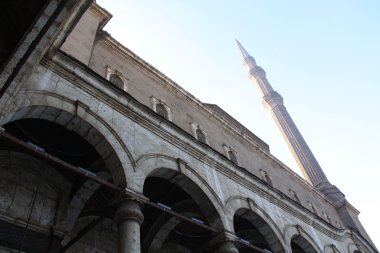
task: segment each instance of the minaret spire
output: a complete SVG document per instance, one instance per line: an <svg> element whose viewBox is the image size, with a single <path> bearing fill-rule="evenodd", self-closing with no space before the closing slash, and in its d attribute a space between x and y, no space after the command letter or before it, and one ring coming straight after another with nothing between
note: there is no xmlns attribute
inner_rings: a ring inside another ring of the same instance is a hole
<svg viewBox="0 0 380 253"><path fill-rule="evenodd" d="M263 105L271 114L282 134L305 178L309 182L317 189L319 190L331 200L337 204L341 204L345 202L344 195L333 185L331 185L319 164L293 121L284 105L282 96L276 91L275 92L267 79L265 71L261 67L257 65L254 59L244 48L239 41L236 40L245 64L249 71L250 79L257 84L263 96Z"/></svg>
<svg viewBox="0 0 380 253"><path fill-rule="evenodd" d="M236 38L235 40L237 43L242 55L243 59L249 58L251 57L253 59L241 44Z"/></svg>

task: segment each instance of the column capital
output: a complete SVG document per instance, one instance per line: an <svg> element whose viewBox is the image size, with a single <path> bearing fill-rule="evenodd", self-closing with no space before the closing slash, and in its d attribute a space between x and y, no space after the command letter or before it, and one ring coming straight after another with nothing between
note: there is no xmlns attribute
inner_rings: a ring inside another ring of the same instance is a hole
<svg viewBox="0 0 380 253"><path fill-rule="evenodd" d="M127 220L132 220L137 221L141 225L144 219L143 213L141 211L142 203L136 200L137 199L129 198L124 198L119 204L115 214L115 220L117 224L119 224Z"/></svg>
<svg viewBox="0 0 380 253"><path fill-rule="evenodd" d="M114 203L118 205L115 215L115 219L116 223L120 223L127 220L132 220L136 221L140 224L143 222L144 218L142 211L141 213L141 208L145 203L149 201L149 199L142 195L132 190L125 188L123 192L114 199Z"/></svg>
<svg viewBox="0 0 380 253"><path fill-rule="evenodd" d="M210 244L214 246L216 250L214 251L217 253L237 253L239 252L236 247L235 244L236 239L237 241L237 237L233 234L229 232L225 231L224 231L213 238L210 242Z"/></svg>
<svg viewBox="0 0 380 253"><path fill-rule="evenodd" d="M125 188L123 192L121 192L114 197L112 201L113 203L113 204L117 205L125 200L134 200L138 202L142 205L149 201L149 198L145 197L143 194L136 192L128 188Z"/></svg>

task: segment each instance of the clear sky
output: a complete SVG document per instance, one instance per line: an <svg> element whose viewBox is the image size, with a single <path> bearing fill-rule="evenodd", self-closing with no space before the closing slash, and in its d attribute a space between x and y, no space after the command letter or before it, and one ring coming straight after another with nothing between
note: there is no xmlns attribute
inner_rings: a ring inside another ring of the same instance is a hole
<svg viewBox="0 0 380 253"><path fill-rule="evenodd" d="M257 87L251 83L235 42L236 37L266 71L269 82L283 97L286 107L331 182L340 188L350 203L361 211L360 218L364 226L379 250L380 244L380 180L379 164L380 150L380 104L380 0L319 0L312 1L240 0L236 1L216 0L203 1L195 0L168 0L164 1L128 0L97 0L99 4L115 15L105 29L124 45L204 102L217 104L269 144L273 154L295 171L300 174L288 148L270 115L261 105L261 97Z"/></svg>

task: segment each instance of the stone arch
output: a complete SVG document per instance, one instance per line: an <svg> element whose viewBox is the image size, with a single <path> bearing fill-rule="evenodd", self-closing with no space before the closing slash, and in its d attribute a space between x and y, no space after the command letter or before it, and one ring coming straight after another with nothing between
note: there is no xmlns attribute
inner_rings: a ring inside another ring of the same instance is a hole
<svg viewBox="0 0 380 253"><path fill-rule="evenodd" d="M322 251L318 246L318 245L310 235L299 225L287 225L284 231L285 236L285 240L290 249L291 247L292 242L298 244L303 251L307 253L322 253Z"/></svg>
<svg viewBox="0 0 380 253"><path fill-rule="evenodd" d="M244 215L247 220L251 222L265 239L271 248L272 252L285 252L285 243L283 235L282 236L281 231L274 221L266 211L258 206L254 201L248 198L244 198L240 196L233 196L228 199L226 203L226 214L230 225L231 231L234 231L236 233L234 226L234 215Z"/></svg>
<svg viewBox="0 0 380 253"><path fill-rule="evenodd" d="M207 209L216 211L217 213L213 219L210 219L211 226L218 229L226 229L226 223L223 206L222 202L216 193L203 177L201 176L185 162L179 159L172 158L172 157L160 154L149 154L141 157L137 160L136 176L134 176L135 182L131 184L135 187L134 190L138 192L143 192L144 183L147 177L152 176L171 180L191 196L193 197L197 204L207 204Z"/></svg>
<svg viewBox="0 0 380 253"><path fill-rule="evenodd" d="M196 248L201 252L211 252L213 245L209 244L216 234L225 230L225 217L220 200L207 182L190 166L186 162L169 156L158 154L150 154L140 157L137 161L137 171L139 174L139 179L143 184L138 185L137 190L141 192L153 202L170 209L193 220L195 224L202 223L213 228L213 230L209 230L187 222L179 218L160 211L147 208L143 210L144 216L148 218L142 223L142 252L178 252L172 250L183 250L192 248Z"/></svg>
<svg viewBox="0 0 380 253"><path fill-rule="evenodd" d="M61 98L51 97L51 100L57 100L43 105L37 104L23 107L14 112L9 113L1 122L2 125L18 120L29 118L46 120L55 123L75 132L93 146L103 159L111 173L114 182L118 185L125 186L127 182L128 175L132 173L134 163L130 152L115 131L103 120L97 115L90 111L88 107L78 102L68 101ZM37 101L51 101L46 99L34 99ZM62 106L56 107L57 103Z"/></svg>

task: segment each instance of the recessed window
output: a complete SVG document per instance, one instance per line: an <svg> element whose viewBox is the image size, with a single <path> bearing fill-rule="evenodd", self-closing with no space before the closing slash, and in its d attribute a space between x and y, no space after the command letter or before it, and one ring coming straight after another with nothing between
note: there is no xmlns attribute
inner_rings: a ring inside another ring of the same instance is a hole
<svg viewBox="0 0 380 253"><path fill-rule="evenodd" d="M192 123L191 126L194 137L200 142L207 144L208 144L207 136L205 131L201 126L196 123Z"/></svg>
<svg viewBox="0 0 380 253"><path fill-rule="evenodd" d="M152 97L153 109L157 114L166 119L170 121L172 121L171 115L171 111L169 107L170 106L167 106L165 102L160 99L158 99L154 97Z"/></svg>
<svg viewBox="0 0 380 253"><path fill-rule="evenodd" d="M267 172L268 171L266 171L262 169L259 170L261 175L262 179L266 182L271 186L273 186L273 183L271 178Z"/></svg>
<svg viewBox="0 0 380 253"><path fill-rule="evenodd" d="M238 165L237 153L230 147L226 145L223 145L223 148L225 152L225 154L230 161L237 165Z"/></svg>
<svg viewBox="0 0 380 253"><path fill-rule="evenodd" d="M289 190L290 194L292 198L292 199L301 204L300 200L298 196L294 190L290 189Z"/></svg>
<svg viewBox="0 0 380 253"><path fill-rule="evenodd" d="M265 172L265 177L264 175L265 180L269 185L273 186L273 185L272 181L267 172Z"/></svg>
<svg viewBox="0 0 380 253"><path fill-rule="evenodd" d="M118 87L122 89L124 88L124 83L122 79L116 74L111 74L109 80L112 83Z"/></svg>
<svg viewBox="0 0 380 253"><path fill-rule="evenodd" d="M229 160L236 164L237 164L237 160L236 156L233 151L229 150L228 153Z"/></svg>
<svg viewBox="0 0 380 253"><path fill-rule="evenodd" d="M309 201L307 202L310 208L314 213L318 215L318 213L316 209L313 204L314 203L312 203Z"/></svg>
<svg viewBox="0 0 380 253"><path fill-rule="evenodd" d="M165 118L166 119L168 119L168 112L165 107L161 104L157 104L156 107L156 113Z"/></svg>
<svg viewBox="0 0 380 253"><path fill-rule="evenodd" d="M324 212L322 213L324 217L326 220L327 221L330 223L331 223L331 219L330 218L326 212Z"/></svg>
<svg viewBox="0 0 380 253"><path fill-rule="evenodd" d="M106 79L117 87L125 91L127 91L127 84L128 80L120 71L116 70L113 69L108 66L107 65L106 72Z"/></svg>
<svg viewBox="0 0 380 253"><path fill-rule="evenodd" d="M197 128L196 131L196 139L201 142L206 143L206 139L205 135L201 129Z"/></svg>

